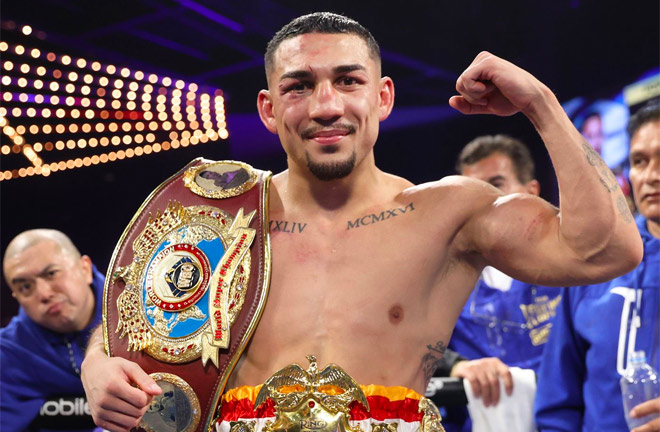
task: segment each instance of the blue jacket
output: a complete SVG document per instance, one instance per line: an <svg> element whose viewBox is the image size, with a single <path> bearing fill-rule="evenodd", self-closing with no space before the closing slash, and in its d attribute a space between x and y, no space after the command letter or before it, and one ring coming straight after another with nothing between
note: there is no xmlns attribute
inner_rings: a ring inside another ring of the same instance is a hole
<svg viewBox="0 0 660 432"><path fill-rule="evenodd" d="M646 351L648 361L656 370L660 370L659 358L660 354L658 321L660 280L660 240L651 236L646 228L646 219L638 218L637 222L644 244L644 257L642 263L633 271L608 282L588 286L576 287L565 290L563 299L553 326L538 375L535 409L536 422L540 431L564 431L568 432L589 431L627 431L619 382L632 349ZM638 310L641 321L639 329L631 324L634 311ZM629 343L635 347L629 349Z"/></svg>
<svg viewBox="0 0 660 432"><path fill-rule="evenodd" d="M460 315L449 343L449 348L469 359L476 359L484 357L497 357L507 365L536 370L540 364L541 356L551 328L557 305L560 300L560 288L538 286L512 279L510 288L506 291L491 287L481 277Z"/></svg>
<svg viewBox="0 0 660 432"><path fill-rule="evenodd" d="M94 318L87 328L79 332L64 334L53 332L33 322L20 307L18 313L5 328L0 329L0 431L9 432L26 430L30 424L38 415L47 398L59 396L85 396L80 378L73 368L66 340L70 341L76 365L79 370L91 331L101 323L104 278L94 266L92 286L96 297Z"/></svg>

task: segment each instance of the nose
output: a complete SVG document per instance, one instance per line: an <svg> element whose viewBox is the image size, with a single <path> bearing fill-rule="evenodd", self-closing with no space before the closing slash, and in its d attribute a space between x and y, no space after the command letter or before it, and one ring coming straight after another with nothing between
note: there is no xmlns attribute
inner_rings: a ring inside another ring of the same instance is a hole
<svg viewBox="0 0 660 432"><path fill-rule="evenodd" d="M340 94L330 81L324 81L317 84L315 88L309 103L309 114L310 118L323 122L333 121L344 115L344 105Z"/></svg>
<svg viewBox="0 0 660 432"><path fill-rule="evenodd" d="M645 175L645 179L647 183L655 183L660 182L660 155L654 155L654 157L651 157L648 164Z"/></svg>
<svg viewBox="0 0 660 432"><path fill-rule="evenodd" d="M39 301L43 303L49 303L54 295L54 291L52 286L50 282L37 277L35 282L36 286L35 293Z"/></svg>

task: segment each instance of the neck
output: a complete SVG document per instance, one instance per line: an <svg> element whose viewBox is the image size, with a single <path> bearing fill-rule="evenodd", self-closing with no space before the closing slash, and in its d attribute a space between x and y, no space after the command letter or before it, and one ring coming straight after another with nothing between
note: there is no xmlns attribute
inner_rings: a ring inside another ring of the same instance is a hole
<svg viewBox="0 0 660 432"><path fill-rule="evenodd" d="M86 302L83 315L84 319L79 323L76 330L81 331L91 324L94 318L95 313L96 301L96 297L94 294L94 288L90 284L90 290L87 302Z"/></svg>
<svg viewBox="0 0 660 432"><path fill-rule="evenodd" d="M302 168L291 164L289 169L273 178L282 199L300 208L316 207L316 210L336 211L372 196L377 185L379 171L373 162L373 154L371 154L371 163L365 160L358 164L350 174L344 178L328 181L318 180L306 167Z"/></svg>

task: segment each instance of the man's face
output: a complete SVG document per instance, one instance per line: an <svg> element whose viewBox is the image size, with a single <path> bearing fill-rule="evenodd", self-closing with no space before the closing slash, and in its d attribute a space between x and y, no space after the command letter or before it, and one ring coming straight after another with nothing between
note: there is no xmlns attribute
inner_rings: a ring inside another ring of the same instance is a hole
<svg viewBox="0 0 660 432"><path fill-rule="evenodd" d="M86 256L76 259L66 253L55 243L49 240L44 240L5 260L4 265L5 275L13 295L31 319L45 328L62 333L85 329L91 320L94 308L94 296L90 287L92 280L91 260Z"/></svg>
<svg viewBox="0 0 660 432"><path fill-rule="evenodd" d="M320 179L329 180L345 176L371 152L377 138L379 122L387 118L391 110L394 94L392 82L389 78L381 78L378 64L370 57L366 43L358 36L347 34L327 34L311 33L284 40L275 52L273 69L268 78L270 90L259 92L258 107L263 122L270 131L278 134L288 157L290 169L309 170Z"/></svg>
<svg viewBox="0 0 660 432"><path fill-rule="evenodd" d="M629 176L633 190L635 203L639 211L646 219L660 223L660 121L652 121L644 124L631 139L630 148L630 169Z"/></svg>
<svg viewBox="0 0 660 432"><path fill-rule="evenodd" d="M582 133L585 138L590 145L600 154L602 153L603 138L604 138L603 134L602 123L601 117L597 115L592 115L585 120L582 129Z"/></svg>
<svg viewBox="0 0 660 432"><path fill-rule="evenodd" d="M525 184L521 183L516 176L513 164L510 158L502 153L496 152L487 157L482 159L471 165L463 166L462 175L478 179L487 182L501 190L504 194L521 193L539 194L539 186L537 181L533 180Z"/></svg>

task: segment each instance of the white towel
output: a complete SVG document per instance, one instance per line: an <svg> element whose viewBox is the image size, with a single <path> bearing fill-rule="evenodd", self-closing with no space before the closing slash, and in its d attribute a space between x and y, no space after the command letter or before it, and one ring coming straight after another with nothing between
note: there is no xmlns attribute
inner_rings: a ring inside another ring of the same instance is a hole
<svg viewBox="0 0 660 432"><path fill-rule="evenodd" d="M535 427L533 413L533 407L536 388L535 374L533 370L510 367L514 385L511 396L506 394L502 380L500 380L500 400L496 406L485 407L481 398L475 398L470 384L467 378L463 380L468 402L468 410L473 423L472 432L535 432Z"/></svg>

